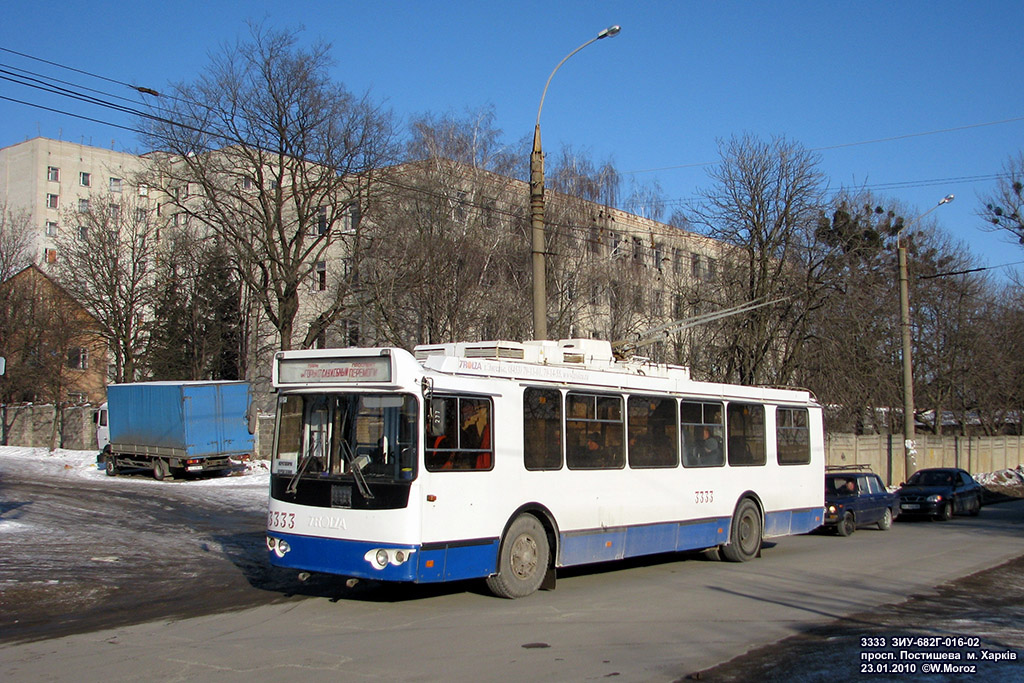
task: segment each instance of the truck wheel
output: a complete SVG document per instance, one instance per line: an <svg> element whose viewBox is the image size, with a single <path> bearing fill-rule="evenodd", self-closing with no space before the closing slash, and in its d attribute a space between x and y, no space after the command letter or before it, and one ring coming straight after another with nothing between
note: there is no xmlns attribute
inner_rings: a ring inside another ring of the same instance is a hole
<svg viewBox="0 0 1024 683"><path fill-rule="evenodd" d="M754 559L760 551L762 539L762 526L761 517L756 504L747 497L739 503L731 523L730 542L720 547L720 552L725 559L732 562L744 562Z"/></svg>
<svg viewBox="0 0 1024 683"><path fill-rule="evenodd" d="M153 472L154 478L158 481L162 481L169 476L169 467L167 462L160 458L156 458L153 463Z"/></svg>
<svg viewBox="0 0 1024 683"><path fill-rule="evenodd" d="M112 477L118 474L115 457L112 453L107 453L104 458L105 462L105 471L106 475Z"/></svg>
<svg viewBox="0 0 1024 683"><path fill-rule="evenodd" d="M510 598L524 597L533 593L540 587L548 569L549 551L548 539L544 528L534 515L524 514L517 518L510 527L502 541L499 553L497 573L487 578L486 582L490 590L499 597Z"/></svg>

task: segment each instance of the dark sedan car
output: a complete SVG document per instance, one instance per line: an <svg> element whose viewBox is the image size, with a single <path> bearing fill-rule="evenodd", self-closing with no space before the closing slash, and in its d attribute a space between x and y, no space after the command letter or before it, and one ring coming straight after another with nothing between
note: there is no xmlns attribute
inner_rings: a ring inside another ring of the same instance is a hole
<svg viewBox="0 0 1024 683"><path fill-rule="evenodd" d="M979 515L982 503L983 489L970 474L960 468L930 468L917 471L899 488L900 506L901 514L927 516L942 520L949 520L956 514Z"/></svg>
<svg viewBox="0 0 1024 683"><path fill-rule="evenodd" d="M834 529L841 536L849 536L859 527L875 525L882 530L889 529L899 509L897 496L887 490L879 476L865 469L854 471L827 472L825 479L825 508L824 527Z"/></svg>

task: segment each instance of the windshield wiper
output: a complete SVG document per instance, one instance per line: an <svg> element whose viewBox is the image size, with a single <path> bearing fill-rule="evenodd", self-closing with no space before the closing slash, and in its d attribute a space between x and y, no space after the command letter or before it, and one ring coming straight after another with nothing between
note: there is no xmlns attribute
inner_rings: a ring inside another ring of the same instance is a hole
<svg viewBox="0 0 1024 683"><path fill-rule="evenodd" d="M370 490L362 469L369 461L369 457L365 455L355 456L347 440L342 439L340 442L340 450L352 473L360 493L367 499L372 499L375 497Z"/></svg>
<svg viewBox="0 0 1024 683"><path fill-rule="evenodd" d="M292 477L285 491L286 494L297 495L297 485L299 480L314 457L313 452L315 451L311 443L305 455L301 459L299 466L296 472Z"/></svg>

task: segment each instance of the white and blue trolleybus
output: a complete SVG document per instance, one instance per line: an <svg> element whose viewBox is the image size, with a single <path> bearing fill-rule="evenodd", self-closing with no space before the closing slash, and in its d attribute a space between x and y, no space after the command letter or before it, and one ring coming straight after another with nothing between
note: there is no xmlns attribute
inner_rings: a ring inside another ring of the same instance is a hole
<svg viewBox="0 0 1024 683"><path fill-rule="evenodd" d="M367 579L423 583L482 578L496 595L513 598L554 586L556 568L659 553L716 548L727 561L749 561L760 554L763 539L807 532L822 524L824 460L822 409L807 391L692 381L687 368L638 360L616 361L609 342L578 339L557 341L456 343L416 347L413 353L397 348L359 348L288 351L276 355L272 376L278 399L271 472L267 543L270 560L275 566Z"/></svg>

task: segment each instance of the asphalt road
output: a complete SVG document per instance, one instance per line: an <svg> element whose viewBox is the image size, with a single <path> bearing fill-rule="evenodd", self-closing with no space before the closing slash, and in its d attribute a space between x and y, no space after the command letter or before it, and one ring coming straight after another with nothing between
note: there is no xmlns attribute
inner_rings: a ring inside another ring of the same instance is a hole
<svg viewBox="0 0 1024 683"><path fill-rule="evenodd" d="M751 680L830 680L855 677L863 661L862 637L904 637L925 633L976 637L1002 652L1024 646L1012 631L1021 616L1020 591L992 592L1016 574L1011 568L976 574L1024 555L1024 500L985 508L978 518L958 518L950 523L900 522L889 531L861 530L848 539L823 534L784 538L767 545L762 558L743 564L720 563L695 553L560 572L557 589L512 602L491 597L479 581L427 587L357 584L320 578L304 585L265 566L259 494L243 505L221 502L214 490L201 491L187 483L144 486L121 478L68 488L58 482L17 480L7 473L0 482L0 506L53 527L37 542L9 534L1 536L0 676L5 680L195 679L200 680L587 680L610 677L620 681ZM1007 624L963 615L964 604L976 604L987 595L982 612L1008 615ZM1011 681L1014 663L996 662L987 670ZM965 592L943 606L942 598Z"/></svg>

